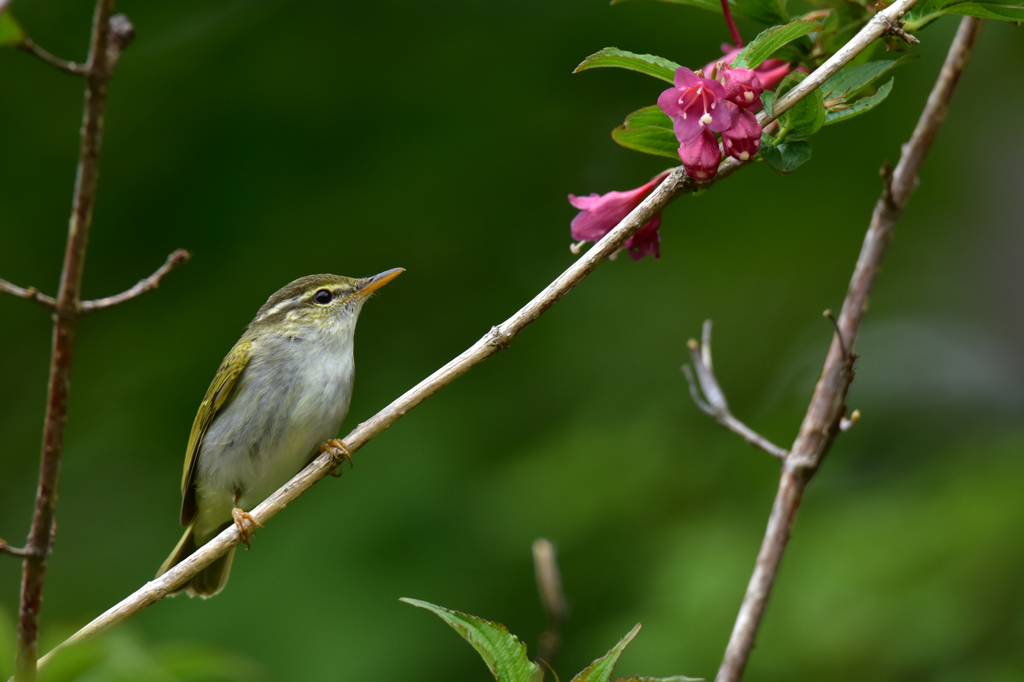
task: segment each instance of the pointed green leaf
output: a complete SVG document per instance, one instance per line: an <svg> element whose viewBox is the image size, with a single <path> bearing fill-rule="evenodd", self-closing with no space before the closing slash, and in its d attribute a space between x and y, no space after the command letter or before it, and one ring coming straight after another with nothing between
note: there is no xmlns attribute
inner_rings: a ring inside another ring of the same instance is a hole
<svg viewBox="0 0 1024 682"><path fill-rule="evenodd" d="M806 139L819 130L824 123L826 113L820 89L816 89L798 102L791 108L779 117L780 131L785 131L786 140L793 141ZM800 72L794 72L787 75L781 82L775 93L776 101L805 79L807 74Z"/></svg>
<svg viewBox="0 0 1024 682"><path fill-rule="evenodd" d="M916 59L917 55L907 55L895 60L881 60L842 69L826 81L821 87L822 94L826 100L841 96L848 101L851 101L874 81L897 66Z"/></svg>
<svg viewBox="0 0 1024 682"><path fill-rule="evenodd" d="M781 26L775 26L763 31L741 51L730 65L735 68L745 68L754 69L778 50L787 44L809 33L822 30L821 26L815 22L803 20L797 20Z"/></svg>
<svg viewBox="0 0 1024 682"><path fill-rule="evenodd" d="M612 47L605 48L584 60L573 72L574 73L594 68L609 67L617 67L631 70L655 77L670 83L674 83L674 72L681 66L670 60L654 55L644 54L637 54Z"/></svg>
<svg viewBox="0 0 1024 682"><path fill-rule="evenodd" d="M586 668L574 677L571 682L607 682L618 659L624 649L640 630L642 624L638 623L606 654L593 662Z"/></svg>
<svg viewBox="0 0 1024 682"><path fill-rule="evenodd" d="M736 0L737 13L764 24L789 23L789 16L786 10L786 0Z"/></svg>
<svg viewBox="0 0 1024 682"><path fill-rule="evenodd" d="M891 90L894 78L890 78L888 82L881 86L875 94L870 96L859 99L847 108L839 110L827 112L824 125L828 125L851 118L864 113L872 109L882 102L888 95Z"/></svg>
<svg viewBox="0 0 1024 682"><path fill-rule="evenodd" d="M674 134L672 121L656 104L631 113L622 125L614 129L611 134L614 141L625 147L646 153L667 157L677 161L679 144Z"/></svg>
<svg viewBox="0 0 1024 682"><path fill-rule="evenodd" d="M1018 22L1024 21L1024 0L999 0L995 1L975 0L925 0L905 16L905 29L911 32L918 30L932 21L946 14L954 14L967 15L990 19Z"/></svg>
<svg viewBox="0 0 1024 682"><path fill-rule="evenodd" d="M811 155L811 147L809 142L803 141L784 142L773 146L770 137L763 135L760 151L760 156L769 166L778 172L788 174L810 159Z"/></svg>
<svg viewBox="0 0 1024 682"><path fill-rule="evenodd" d="M543 676L541 668L527 658L525 645L502 625L470 615L451 610L422 601L403 597L400 601L431 611L444 620L475 648L484 660L494 677L501 682L540 682Z"/></svg>
<svg viewBox="0 0 1024 682"><path fill-rule="evenodd" d="M23 43L25 38L25 32L9 11L4 11L0 16L0 46L17 46Z"/></svg>

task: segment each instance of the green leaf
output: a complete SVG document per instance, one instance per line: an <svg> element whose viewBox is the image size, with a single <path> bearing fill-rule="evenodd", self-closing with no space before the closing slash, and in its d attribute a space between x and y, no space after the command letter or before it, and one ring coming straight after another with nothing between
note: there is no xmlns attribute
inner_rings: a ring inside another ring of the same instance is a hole
<svg viewBox="0 0 1024 682"><path fill-rule="evenodd" d="M730 65L735 68L745 68L752 69L758 66L775 52L787 44L809 33L821 30L821 26L815 22L803 20L797 20L781 26L775 26L762 32L741 51Z"/></svg>
<svg viewBox="0 0 1024 682"><path fill-rule="evenodd" d="M642 625L638 623L610 650L602 657L594 661L586 668L574 677L571 682L608 682L614 666L625 647L629 644L639 631Z"/></svg>
<svg viewBox="0 0 1024 682"><path fill-rule="evenodd" d="M615 67L627 69L643 73L673 84L675 70L681 66L673 61L654 55L644 54L637 54L611 47L603 49L585 59L573 72L574 73L594 68L609 67Z"/></svg>
<svg viewBox="0 0 1024 682"><path fill-rule="evenodd" d="M0 46L17 46L23 43L25 38L25 32L9 11L0 13Z"/></svg>
<svg viewBox="0 0 1024 682"><path fill-rule="evenodd" d="M672 121L656 104L641 109L630 114L622 125L614 129L611 134L614 141L625 147L642 152L667 157L677 161L679 144L674 133Z"/></svg>
<svg viewBox="0 0 1024 682"><path fill-rule="evenodd" d="M786 10L786 0L736 0L737 13L764 24L789 23L789 16Z"/></svg>
<svg viewBox="0 0 1024 682"><path fill-rule="evenodd" d="M775 93L771 91L764 91L761 96L762 105L765 112L768 115L769 119L774 119L774 115L773 110L775 98Z"/></svg>
<svg viewBox="0 0 1024 682"><path fill-rule="evenodd" d="M874 81L899 65L917 59L917 55L906 55L898 59L873 61L862 65L844 68L827 80L821 87L823 97L827 100L836 97L843 97L846 101L851 101Z"/></svg>
<svg viewBox="0 0 1024 682"><path fill-rule="evenodd" d="M772 168L780 173L787 174L792 172L801 165L809 160L811 156L811 144L806 141L800 141L784 142L774 146L769 136L763 134L761 147L759 152L763 160Z"/></svg>
<svg viewBox="0 0 1024 682"><path fill-rule="evenodd" d="M911 32L918 30L932 21L946 14L954 14L967 15L990 19L1018 22L1024 21L1024 0L981 1L977 0L927 0L918 5L910 12L905 17L906 24L905 29Z"/></svg>
<svg viewBox="0 0 1024 682"><path fill-rule="evenodd" d="M444 620L475 648L484 660L494 677L501 682L540 682L543 677L543 671L539 666L529 660L526 655L526 645L508 631L503 625L434 605L427 602L403 597L400 601L431 611Z"/></svg>
<svg viewBox="0 0 1024 682"><path fill-rule="evenodd" d="M891 90L894 78L890 78L888 82L881 86L875 94L870 96L859 99L847 108L827 112L824 125L828 125L854 117L867 112L875 107L883 101L888 95Z"/></svg>
<svg viewBox="0 0 1024 682"><path fill-rule="evenodd" d="M826 113L820 89L816 89L779 117L780 130L785 132L786 138L791 141L807 139L821 128L824 123ZM776 101L808 76L801 72L794 72L787 75L781 82L775 93Z"/></svg>

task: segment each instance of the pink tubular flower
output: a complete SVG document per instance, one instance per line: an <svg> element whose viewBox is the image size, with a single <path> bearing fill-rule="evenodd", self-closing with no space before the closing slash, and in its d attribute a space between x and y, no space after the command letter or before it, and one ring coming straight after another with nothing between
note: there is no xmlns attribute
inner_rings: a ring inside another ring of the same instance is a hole
<svg viewBox="0 0 1024 682"><path fill-rule="evenodd" d="M759 150L762 128L751 110L736 108L733 118L733 125L726 131L722 133L723 146L727 154L740 161L749 161ZM730 107L737 106L729 102Z"/></svg>
<svg viewBox="0 0 1024 682"><path fill-rule="evenodd" d="M730 68L726 67L720 77L727 93L728 101L743 109L756 105L759 109L761 102L759 97L765 89L754 70L741 68ZM735 111L732 121L735 125Z"/></svg>
<svg viewBox="0 0 1024 682"><path fill-rule="evenodd" d="M669 116L673 118L675 134L681 145L689 143L706 131L721 132L727 129L732 123L730 111L722 104L726 98L725 88L716 81L703 77L703 73L698 74L685 67L681 67L676 70L674 79L675 86L666 90L659 96L658 105Z"/></svg>
<svg viewBox="0 0 1024 682"><path fill-rule="evenodd" d="M625 192L613 191L602 195L594 194L583 196L568 195L569 202L581 211L571 222L571 236L578 242L571 247L576 254L584 242L596 242L602 238L643 201L646 196L666 177L670 171L664 171L642 186ZM631 237L625 242L621 248L628 251L631 258L636 261L649 253L657 259L660 255L659 248L660 234L658 233L661 217L659 213L646 223Z"/></svg>
<svg viewBox="0 0 1024 682"><path fill-rule="evenodd" d="M691 177L699 181L706 181L714 177L721 159L721 153L716 136L706 129L695 140L680 146L679 153L685 172Z"/></svg>
<svg viewBox="0 0 1024 682"><path fill-rule="evenodd" d="M779 59L769 59L757 66L754 71L764 89L773 89L783 77L793 70L789 63ZM727 44L722 44L721 48L724 54L722 58L711 63L705 67L705 72L710 73L719 62L725 62L728 66L743 49Z"/></svg>

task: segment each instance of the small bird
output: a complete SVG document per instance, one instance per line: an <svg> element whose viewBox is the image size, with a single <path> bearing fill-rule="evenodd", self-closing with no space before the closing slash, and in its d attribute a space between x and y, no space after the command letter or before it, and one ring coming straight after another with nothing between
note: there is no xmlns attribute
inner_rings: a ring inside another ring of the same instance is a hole
<svg viewBox="0 0 1024 682"><path fill-rule="evenodd" d="M347 413L354 381L353 340L358 315L369 295L405 271L397 267L368 278L356 279L328 274L312 275L295 280L271 296L223 361L203 399L193 424L185 457L180 521L187 531L157 573L158 578L235 522L246 543L258 523L246 512L277 490L317 454L316 447L336 435ZM234 555L234 547L175 591L206 598L221 592L228 579ZM340 440L329 444L345 452Z"/></svg>

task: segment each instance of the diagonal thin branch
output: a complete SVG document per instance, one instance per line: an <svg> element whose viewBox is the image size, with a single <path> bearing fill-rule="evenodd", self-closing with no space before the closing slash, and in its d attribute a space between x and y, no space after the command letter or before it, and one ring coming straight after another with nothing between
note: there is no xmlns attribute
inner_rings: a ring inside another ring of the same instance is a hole
<svg viewBox="0 0 1024 682"><path fill-rule="evenodd" d="M42 293L34 287L23 288L1 278L0 279L0 293L5 293L37 303L52 311L56 306L56 300L48 295Z"/></svg>
<svg viewBox="0 0 1024 682"><path fill-rule="evenodd" d="M917 180L919 168L941 124L960 77L969 58L982 21L973 17L964 17L909 143L904 145L900 160L875 207L838 321L838 327L798 436L784 464L778 490L761 547L720 668L715 682L736 682L741 678L749 658L805 488L823 460L840 428L845 410L845 397L852 378L853 348L880 265Z"/></svg>
<svg viewBox="0 0 1024 682"><path fill-rule="evenodd" d="M508 346L512 338L541 315L605 260L617 251L624 242L673 200L731 175L744 164L729 157L720 167L712 182L698 185L679 166L642 202L614 228L525 306L503 323L493 328L472 346L415 386L351 432L343 441L348 452L355 452L423 401L499 350ZM242 540L235 526L231 526L159 578L154 579L96 618L40 660L41 667L60 649L99 635L164 597ZM886 23L872 19L846 46L807 77L774 106L777 116L792 107L884 33ZM249 513L262 525L294 501L338 464L329 452L324 452L277 491ZM897 0L894 4L876 16L887 15L898 16L913 7L917 0Z"/></svg>
<svg viewBox="0 0 1024 682"><path fill-rule="evenodd" d="M692 338L687 344L693 366L684 366L682 370L688 382L692 398L701 410L715 419L718 423L739 435L750 444L781 460L786 458L788 451L774 444L744 424L731 413L723 392L714 374L711 359L711 319L704 322L701 344Z"/></svg>

